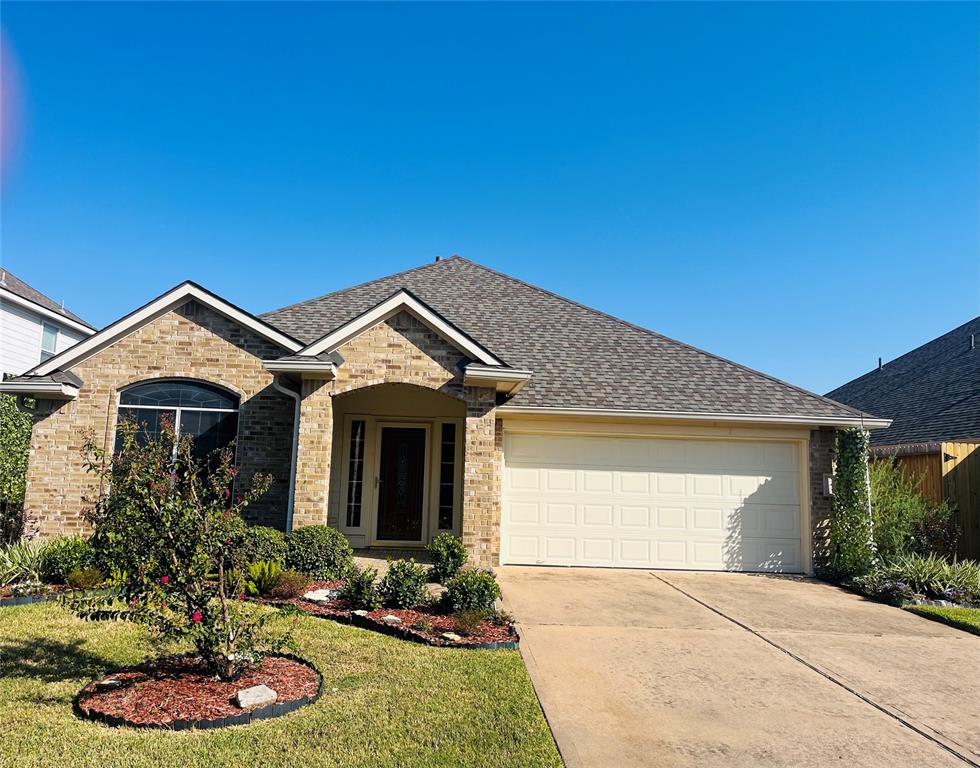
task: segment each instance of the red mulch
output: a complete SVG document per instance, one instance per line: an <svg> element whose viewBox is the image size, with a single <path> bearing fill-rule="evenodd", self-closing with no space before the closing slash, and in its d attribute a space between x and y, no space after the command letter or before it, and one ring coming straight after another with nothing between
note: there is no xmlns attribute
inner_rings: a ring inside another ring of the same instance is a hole
<svg viewBox="0 0 980 768"><path fill-rule="evenodd" d="M380 619L391 614L402 619L402 623L394 626L420 638L431 644L452 647L462 647L490 643L513 642L515 638L509 624L498 624L484 620L477 630L467 635L462 632L453 617L439 612L436 607L421 606L416 609L382 608L371 612L364 618L381 627L391 627ZM299 597L285 601L312 615L349 620L354 607L346 601L339 598L328 603L317 603ZM306 592L326 588L337 588L343 585L343 581L321 581L311 583ZM459 641L447 640L441 636L444 631L462 635ZM427 622L430 628L424 629L414 625Z"/></svg>
<svg viewBox="0 0 980 768"><path fill-rule="evenodd" d="M244 673L235 682L221 682L203 671L194 657L169 658L122 670L102 678L124 680L122 688L102 692L96 691L96 681L83 689L78 698L79 707L85 715L93 712L121 718L137 725L168 725L178 720L211 720L239 714L243 712L234 702L236 691L263 683L278 693L277 704L316 694L320 680L315 670L296 661L281 657L269 656L263 658L262 663Z"/></svg>
<svg viewBox="0 0 980 768"><path fill-rule="evenodd" d="M41 596L54 596L69 591L69 587L67 585L59 584L49 584L47 591ZM7 585L9 586L0 587L0 598L5 598L14 596L13 587L16 585Z"/></svg>

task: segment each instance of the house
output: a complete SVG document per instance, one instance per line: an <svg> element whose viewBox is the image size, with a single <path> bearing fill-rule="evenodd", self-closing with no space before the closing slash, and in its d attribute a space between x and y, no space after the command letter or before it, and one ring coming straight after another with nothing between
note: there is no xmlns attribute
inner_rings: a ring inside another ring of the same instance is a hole
<svg viewBox="0 0 980 768"><path fill-rule="evenodd" d="M543 564L810 572L824 558L831 499L826 492L836 428L890 423L595 310L459 257L452 257L255 317L192 282L182 284L0 388L38 400L25 507L43 536L82 530L80 511L93 488L79 452L86 433L111 446L117 418L129 414L154 429L165 412L209 449L236 437L242 479L257 471L271 472L278 482L250 511L252 521L290 529L315 523L338 527L356 547L423 545L439 531L455 532L479 564Z"/></svg>
<svg viewBox="0 0 980 768"><path fill-rule="evenodd" d="M892 425L871 434L872 455L879 458L895 457L907 475L920 478L922 493L937 502L944 499L957 509L961 528L960 555L980 559L980 397L980 316L959 327L828 393L828 397L891 419Z"/></svg>
<svg viewBox="0 0 980 768"><path fill-rule="evenodd" d="M58 303L25 283L7 270L0 270L0 377L5 374L21 374L63 351L82 339L94 334L96 329Z"/></svg>

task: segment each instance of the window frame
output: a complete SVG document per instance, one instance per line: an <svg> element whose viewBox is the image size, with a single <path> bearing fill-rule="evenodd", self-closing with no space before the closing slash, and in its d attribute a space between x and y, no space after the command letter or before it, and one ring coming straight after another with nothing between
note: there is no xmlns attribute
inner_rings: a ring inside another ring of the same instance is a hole
<svg viewBox="0 0 980 768"><path fill-rule="evenodd" d="M50 322L43 320L41 324L42 325L39 346L39 364L43 363L58 354L57 350L59 341L59 336L62 332L60 326ZM53 349L45 349L44 343L45 333L45 329L53 329L54 333L54 344Z"/></svg>
<svg viewBox="0 0 980 768"><path fill-rule="evenodd" d="M174 427L177 440L174 445L173 456L176 460L177 443L180 437L181 411L190 411L220 413L233 413L237 414L234 442L235 446L235 455L233 461L237 465L239 444L238 437L240 427L241 401L240 395L232 390L210 381L196 379L167 377L141 380L130 384L118 390L116 394L116 420L113 432L113 444L114 446L119 426L119 413L122 408L137 410L170 411L175 413L175 420ZM126 392L143 385L168 382L182 384L198 384L210 386L223 391L238 401L238 408L210 408L191 406L128 405L121 403L122 397Z"/></svg>

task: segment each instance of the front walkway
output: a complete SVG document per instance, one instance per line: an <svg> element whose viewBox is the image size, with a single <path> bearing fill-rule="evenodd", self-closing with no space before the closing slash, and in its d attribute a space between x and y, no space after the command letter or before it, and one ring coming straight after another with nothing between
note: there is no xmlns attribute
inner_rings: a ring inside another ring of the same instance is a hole
<svg viewBox="0 0 980 768"><path fill-rule="evenodd" d="M801 578L690 572L504 567L497 569L506 607L519 618L524 659L568 767L584 766L884 766L888 767L980 765L980 638L853 595L823 583Z"/></svg>

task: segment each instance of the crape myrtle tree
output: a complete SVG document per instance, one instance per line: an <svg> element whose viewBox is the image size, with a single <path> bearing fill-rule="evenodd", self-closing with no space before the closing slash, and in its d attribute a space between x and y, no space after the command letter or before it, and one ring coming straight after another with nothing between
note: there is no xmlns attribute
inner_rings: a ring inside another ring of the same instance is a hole
<svg viewBox="0 0 980 768"><path fill-rule="evenodd" d="M192 642L203 664L220 678L229 681L264 654L292 645L289 632L274 632L269 620L277 613L245 600L244 509L268 490L272 478L256 473L240 496L232 493L239 470L233 463L234 449L231 445L202 458L195 454L192 436L177 436L172 420L163 419L159 434L151 434L129 419L119 423L115 450L111 455L89 438L84 448L88 470L99 477L100 493L85 516L94 529L93 540L110 575L110 591L69 595L65 602L81 617L126 619L145 625L155 639Z"/></svg>

